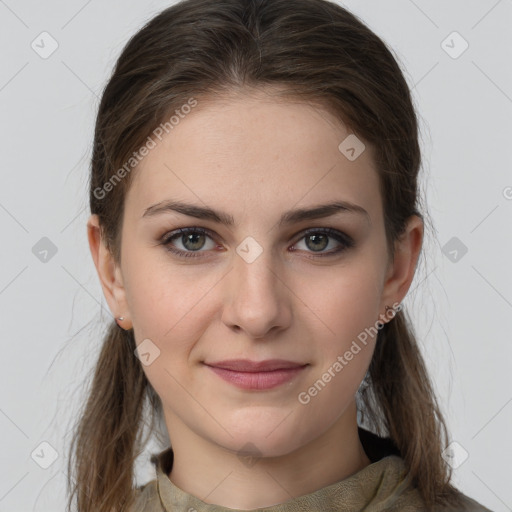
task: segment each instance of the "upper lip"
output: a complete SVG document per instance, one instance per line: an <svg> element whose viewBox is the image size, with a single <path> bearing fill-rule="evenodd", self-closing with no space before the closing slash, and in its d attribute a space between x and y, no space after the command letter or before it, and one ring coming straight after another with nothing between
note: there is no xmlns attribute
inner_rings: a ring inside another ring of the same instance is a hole
<svg viewBox="0 0 512 512"><path fill-rule="evenodd" d="M275 359L259 361L253 361L245 359L235 359L231 360L226 360L207 363L205 361L205 365L229 370L243 372L260 372L294 368L305 366L305 364L281 359Z"/></svg>

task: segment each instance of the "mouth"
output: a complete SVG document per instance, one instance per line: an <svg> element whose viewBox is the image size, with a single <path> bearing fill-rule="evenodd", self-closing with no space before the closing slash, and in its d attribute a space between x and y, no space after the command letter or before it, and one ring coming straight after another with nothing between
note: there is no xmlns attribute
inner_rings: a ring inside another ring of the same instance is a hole
<svg viewBox="0 0 512 512"><path fill-rule="evenodd" d="M209 369L224 380L242 389L263 390L274 388L292 380L309 365L291 361L277 359L260 361L242 360L237 360L227 360L208 363L204 363Z"/></svg>

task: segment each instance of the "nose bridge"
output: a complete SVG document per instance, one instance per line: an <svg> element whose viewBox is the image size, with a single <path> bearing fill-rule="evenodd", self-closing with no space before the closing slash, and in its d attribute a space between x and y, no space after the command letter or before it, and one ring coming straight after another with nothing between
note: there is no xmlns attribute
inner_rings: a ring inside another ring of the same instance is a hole
<svg viewBox="0 0 512 512"><path fill-rule="evenodd" d="M270 249L265 249L254 239L248 237L237 247L232 270L229 274L229 297L224 305L224 322L231 326L237 326L246 331L252 337L263 337L272 327L285 325L289 319L289 306L281 281L277 276L280 267L279 262L276 262Z"/></svg>
<svg viewBox="0 0 512 512"><path fill-rule="evenodd" d="M236 249L237 254L234 264L234 275L237 282L237 289L241 297L245 295L254 302L264 298L266 301L275 300L276 290L277 286L276 279L276 263L273 259L272 250L263 247L253 239L246 239Z"/></svg>

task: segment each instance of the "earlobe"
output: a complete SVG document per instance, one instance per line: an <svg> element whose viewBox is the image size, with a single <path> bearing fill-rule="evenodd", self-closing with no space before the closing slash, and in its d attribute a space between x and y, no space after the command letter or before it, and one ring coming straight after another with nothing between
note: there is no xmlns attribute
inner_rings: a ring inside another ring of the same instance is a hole
<svg viewBox="0 0 512 512"><path fill-rule="evenodd" d="M121 271L108 248L107 248L101 235L101 231L98 215L91 215L87 223L87 233L91 253L106 300L111 311L114 317L124 316L126 322L126 306L125 293Z"/></svg>
<svg viewBox="0 0 512 512"><path fill-rule="evenodd" d="M406 228L400 238L395 242L394 251L394 258L390 265L384 286L381 302L381 308L386 304L401 303L408 291L414 277L423 240L424 227L422 219L416 215L412 215L408 220Z"/></svg>

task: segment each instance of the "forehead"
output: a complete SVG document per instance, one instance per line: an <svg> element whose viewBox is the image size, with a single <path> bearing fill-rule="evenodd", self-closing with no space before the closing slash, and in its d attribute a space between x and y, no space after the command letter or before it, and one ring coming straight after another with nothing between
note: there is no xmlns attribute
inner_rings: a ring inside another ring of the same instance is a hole
<svg viewBox="0 0 512 512"><path fill-rule="evenodd" d="M303 102L286 100L261 92L249 94L234 94L215 99L197 100L197 106L175 117L173 126L159 139L153 137L156 144L137 166L132 184L128 193L126 209L139 218L148 206L171 197L213 205L232 205L234 216L239 212L277 212L295 205L299 206L332 199L339 199L365 204L371 215L378 215L381 202L372 146L365 142L365 149L355 160L351 160L338 148L352 132L326 109Z"/></svg>

